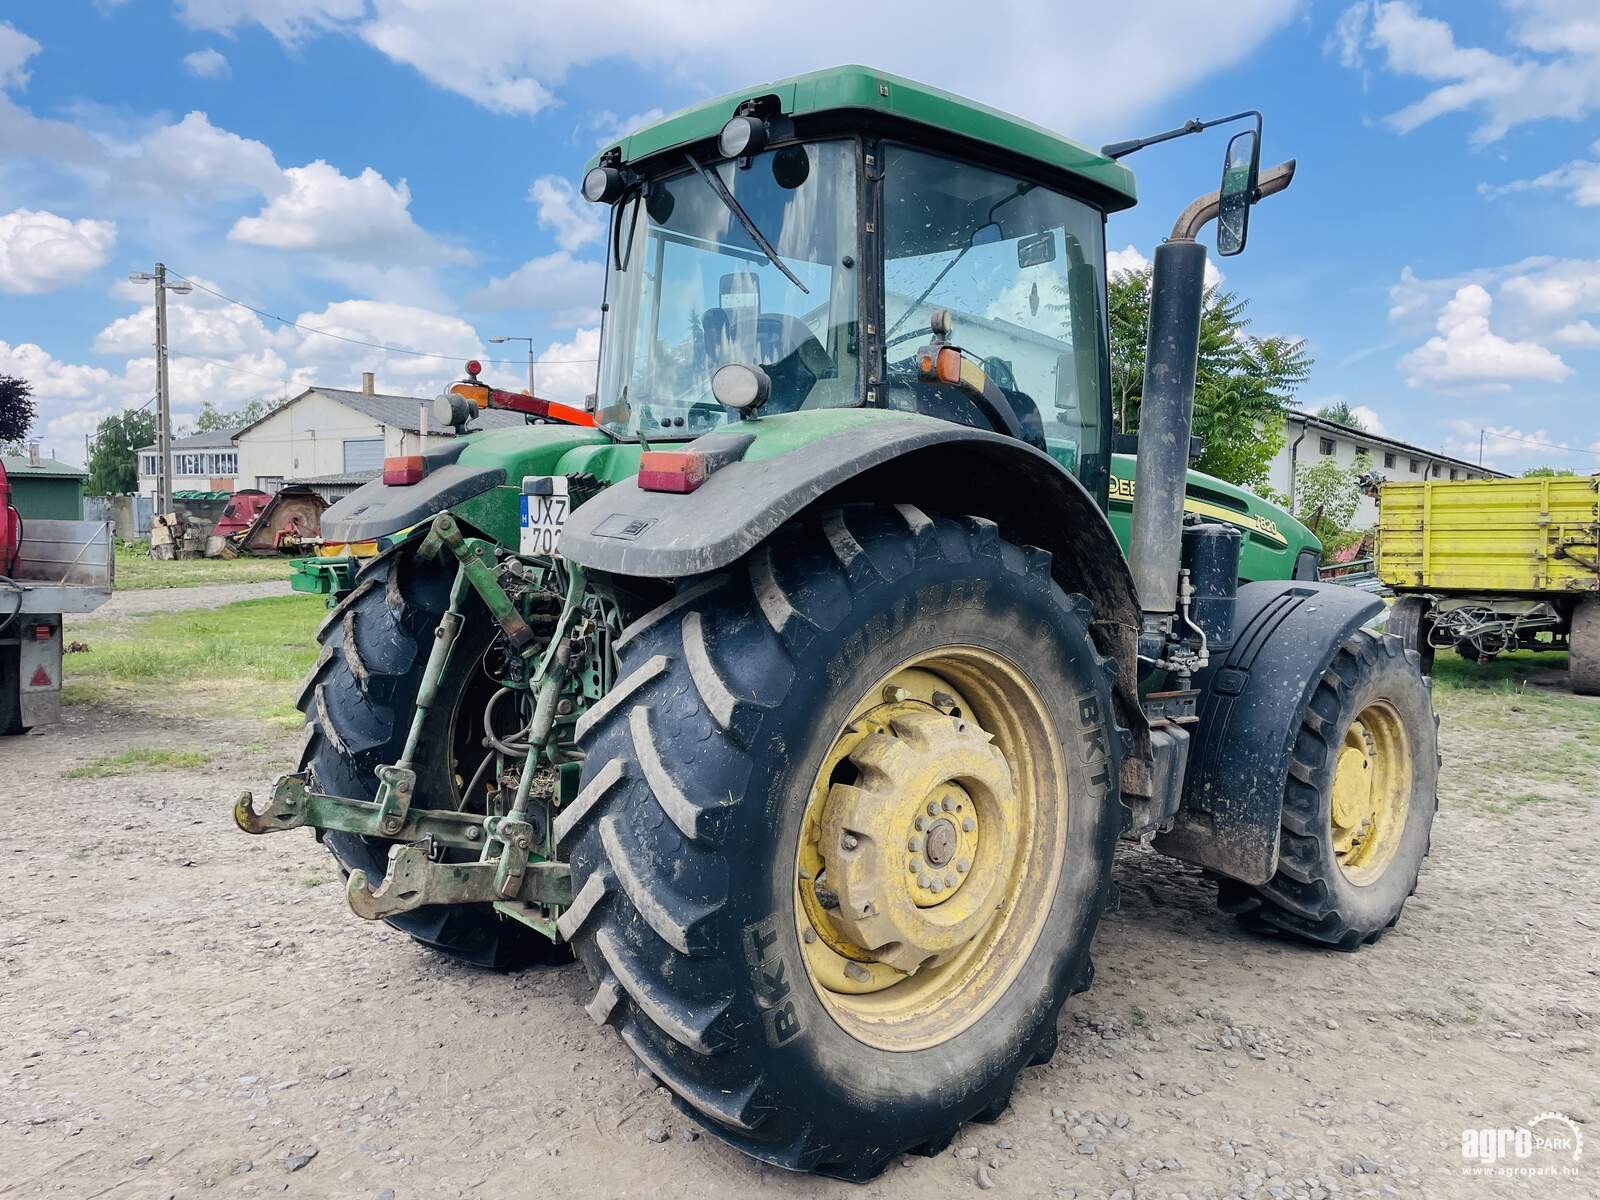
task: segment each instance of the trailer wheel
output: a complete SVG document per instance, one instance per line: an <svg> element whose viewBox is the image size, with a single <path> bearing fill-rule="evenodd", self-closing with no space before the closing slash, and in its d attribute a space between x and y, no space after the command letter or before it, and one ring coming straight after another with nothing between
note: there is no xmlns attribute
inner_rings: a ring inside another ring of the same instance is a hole
<svg viewBox="0 0 1600 1200"><path fill-rule="evenodd" d="M302 686L297 704L308 722L299 768L309 773L314 790L370 801L377 793L376 767L398 761L405 743L434 630L447 607L453 567L417 557L415 540L401 544L362 565L353 587L323 623L317 636L323 651ZM415 801L421 807L462 807L461 789L480 759L481 713L492 690L480 666L496 628L485 610L470 608L423 735ZM566 949L486 904L423 907L385 919L389 924L436 950L474 964L500 969L570 959ZM345 873L360 867L374 882L386 874L389 840L328 831L323 839Z"/></svg>
<svg viewBox="0 0 1600 1200"><path fill-rule="evenodd" d="M1600 598L1588 598L1579 602L1575 608L1570 622L1568 671L1570 686L1575 693L1583 695L1600 695Z"/></svg>
<svg viewBox="0 0 1600 1200"><path fill-rule="evenodd" d="M1435 648L1431 641L1433 622L1431 618L1432 605L1427 597L1408 595L1399 598L1390 606L1385 627L1387 633L1400 639L1406 649L1418 652L1421 669L1424 675L1431 675L1434 662Z"/></svg>
<svg viewBox="0 0 1600 1200"><path fill-rule="evenodd" d="M987 520L932 518L911 507L855 506L797 519L728 573L692 584L619 638L619 682L577 731L586 752L581 793L555 822L560 847L570 849L575 902L560 919L596 986L586 1011L614 1028L687 1114L744 1152L782 1167L864 1180L905 1151L936 1155L965 1121L998 1117L1022 1068L1052 1057L1061 1002L1091 981L1090 940L1111 895L1110 860L1124 814L1116 787L1121 736L1111 715L1113 664L1096 653L1088 634L1088 603L1054 584L1047 553L1006 543Z"/></svg>
<svg viewBox="0 0 1600 1200"><path fill-rule="evenodd" d="M1308 941L1349 951L1375 941L1398 921L1405 900L1413 893L1428 849L1437 802L1437 719L1418 662L1397 637L1358 631L1340 648L1304 710L1291 758L1281 820L1279 864L1273 879L1258 887L1224 879L1219 885L1219 904L1249 928L1286 934Z"/></svg>

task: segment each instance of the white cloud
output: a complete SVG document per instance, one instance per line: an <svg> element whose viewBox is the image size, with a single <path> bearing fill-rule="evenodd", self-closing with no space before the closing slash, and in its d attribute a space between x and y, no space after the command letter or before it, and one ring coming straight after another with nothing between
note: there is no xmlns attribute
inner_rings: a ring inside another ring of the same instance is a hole
<svg viewBox="0 0 1600 1200"><path fill-rule="evenodd" d="M1580 120L1600 107L1600 10L1589 0L1503 0L1514 18L1509 36L1517 51L1507 55L1459 45L1451 26L1441 19L1423 16L1410 0L1363 1L1344 10L1329 44L1347 67L1366 67L1365 51L1381 51L1388 70L1436 85L1426 96L1389 115L1387 122L1403 134L1449 113L1473 112L1481 119L1471 138L1477 145L1495 142L1517 125L1549 118Z"/></svg>
<svg viewBox="0 0 1600 1200"><path fill-rule="evenodd" d="M0 373L25 379L32 385L36 398L44 402L47 411L53 401L72 401L98 396L111 385L112 373L102 368L61 363L38 345L31 343L11 344L0 340Z"/></svg>
<svg viewBox="0 0 1600 1200"><path fill-rule="evenodd" d="M1492 301L1488 291L1475 283L1460 288L1441 312L1437 322L1438 333L1399 361L1410 387L1505 387L1514 381L1560 382L1573 373L1557 354L1533 342L1508 340L1492 331L1490 324Z"/></svg>
<svg viewBox="0 0 1600 1200"><path fill-rule="evenodd" d="M1529 179L1515 181L1502 185L1479 184L1479 192L1489 198L1496 198L1509 194L1544 189L1566 190L1573 204L1579 207L1600 207L1600 161L1574 160L1563 166Z"/></svg>
<svg viewBox="0 0 1600 1200"><path fill-rule="evenodd" d="M1575 259L1545 259L1528 263L1510 275L1501 288L1501 294L1515 309L1531 328L1547 328L1549 323L1582 313L1600 311L1600 261Z"/></svg>
<svg viewBox="0 0 1600 1200"><path fill-rule="evenodd" d="M494 310L521 309L540 313L557 325L579 325L596 320L603 268L601 263L575 259L565 250L530 260L508 275L494 278L468 297L468 303L477 308Z"/></svg>
<svg viewBox="0 0 1600 1200"><path fill-rule="evenodd" d="M239 218L228 235L230 240L278 249L322 254L383 264L400 256L422 257L427 261L463 261L464 256L437 243L416 224L409 211L410 191L404 180L391 186L377 171L366 167L357 178L347 177L326 162L319 160L283 171L285 186L256 216Z"/></svg>
<svg viewBox="0 0 1600 1200"><path fill-rule="evenodd" d="M533 182L528 194L529 201L537 206L539 223L553 233L561 250L574 251L586 244L600 239L606 229L602 213L611 211L585 201L569 181L557 176L544 176Z"/></svg>
<svg viewBox="0 0 1600 1200"><path fill-rule="evenodd" d="M163 126L142 138L136 146L121 155L129 168L123 173L169 196L175 191L188 197L247 193L276 195L286 190L285 175L271 150L259 140L249 139L213 125L205 112L193 111L176 123Z"/></svg>
<svg viewBox="0 0 1600 1200"><path fill-rule="evenodd" d="M114 222L89 219L70 220L49 212L20 209L0 216L0 292L15 294L34 294L51 291L84 278L105 263L117 239Z"/></svg>
<svg viewBox="0 0 1600 1200"><path fill-rule="evenodd" d="M205 48L184 56L183 63L189 74L201 79L224 79L230 76L230 68L227 58L214 48Z"/></svg>
<svg viewBox="0 0 1600 1200"><path fill-rule="evenodd" d="M775 33L769 8L733 0L677 5L651 0L545 0L533 21L525 4L476 0L371 0L370 8L357 0L180 0L180 13L191 26L226 33L254 21L288 41L331 27L356 36L435 83L497 112L532 114L550 106L573 68L620 61L678 79L696 92L736 86L836 64L840 59L838 29L847 28L885 70L929 80L1057 128L1101 133L1215 72L1242 61L1302 9L1298 0L1233 0L1226 21L1195 21L1188 0L1148 0L1138 6L1077 8L1071 37L908 37L907 29L954 29L971 22L972 8L955 0L892 0L872 6L853 0L820 0ZM1035 31L1053 29L1060 7L1041 0L1012 0L1003 7L1008 28Z"/></svg>
<svg viewBox="0 0 1600 1200"><path fill-rule="evenodd" d="M27 62L42 49L36 40L16 29L7 22L0 22L0 88L22 88L26 86L29 76L26 67Z"/></svg>
<svg viewBox="0 0 1600 1200"><path fill-rule="evenodd" d="M582 408L587 396L594 391L599 344L599 327L579 329L570 341L550 343L539 355L540 362L536 369L539 395Z"/></svg>
<svg viewBox="0 0 1600 1200"><path fill-rule="evenodd" d="M1508 424L1494 424L1489 419L1455 418L1448 422L1448 432L1442 448L1446 453L1473 462L1479 461L1480 445L1484 464L1510 473L1537 465L1550 465L1588 474L1597 468L1594 453L1600 446L1592 446L1587 449L1541 427L1527 430Z"/></svg>
<svg viewBox="0 0 1600 1200"><path fill-rule="evenodd" d="M1359 420L1367 431L1376 434L1384 434L1384 425L1378 413L1368 405L1356 405L1351 408L1352 414Z"/></svg>
<svg viewBox="0 0 1600 1200"><path fill-rule="evenodd" d="M1591 321L1583 320L1564 325L1552 335L1552 340L1558 343L1578 347L1600 347L1600 327L1596 327Z"/></svg>
<svg viewBox="0 0 1600 1200"><path fill-rule="evenodd" d="M587 129L598 146L608 146L616 143L629 134L642 127L651 124L666 115L664 109L653 107L627 117L619 117L613 111L603 110L592 114L587 123Z"/></svg>
<svg viewBox="0 0 1600 1200"><path fill-rule="evenodd" d="M484 344L475 329L461 318L415 306L368 300L350 300L333 303L318 311L300 313L295 323L328 333L394 348L429 351L453 356L445 359L391 353L357 346L331 338L295 330L287 331L297 341L291 356L305 367L343 375L348 381L359 378L359 372L369 370L403 381L438 380L458 377L467 358L484 357Z"/></svg>

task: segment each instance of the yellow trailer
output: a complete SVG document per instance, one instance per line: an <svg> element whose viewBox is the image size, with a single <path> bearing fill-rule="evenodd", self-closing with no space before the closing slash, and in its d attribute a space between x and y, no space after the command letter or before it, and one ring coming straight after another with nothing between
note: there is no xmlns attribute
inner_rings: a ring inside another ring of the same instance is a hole
<svg viewBox="0 0 1600 1200"><path fill-rule="evenodd" d="M1466 657L1482 661L1518 648L1567 648L1574 690L1600 695L1600 475L1385 483L1379 493L1377 573L1382 582L1403 596L1391 610L1390 629L1413 642L1427 663L1435 648L1453 646Z"/></svg>

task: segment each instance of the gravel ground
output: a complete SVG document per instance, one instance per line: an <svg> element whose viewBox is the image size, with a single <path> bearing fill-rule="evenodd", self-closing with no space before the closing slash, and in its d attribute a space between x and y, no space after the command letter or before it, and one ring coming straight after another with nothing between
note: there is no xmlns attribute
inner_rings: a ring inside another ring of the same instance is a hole
<svg viewBox="0 0 1600 1200"><path fill-rule="evenodd" d="M293 591L287 579L262 582L208 584L179 588L118 591L101 607L87 614L70 614L65 621L69 630L85 623L126 618L152 613L214 608L240 601L288 595Z"/></svg>
<svg viewBox="0 0 1600 1200"><path fill-rule="evenodd" d="M252 839L232 830L227 808L240 786L266 787L293 749L253 724L174 722L106 708L69 708L67 724L0 745L9 802L0 818L0 1197L275 1196L423 1200L445 1197L876 1197L912 1200L992 1189L995 1195L1120 1200L1387 1196L1576 1198L1600 1194L1599 1142L1569 1176L1487 1177L1464 1173L1463 1128L1516 1128L1553 1109L1591 1129L1600 1108L1600 845L1595 788L1498 813L1469 798L1506 775L1507 749L1535 753L1539 728L1474 730L1444 714L1446 764L1433 856L1398 931L1356 955L1324 953L1246 935L1212 909L1212 889L1192 870L1133 847L1118 862L1125 905L1099 932L1097 985L1066 1009L1056 1061L1024 1075L1011 1108L997 1124L970 1127L938 1158L906 1160L862 1188L768 1170L694 1131L609 1030L597 1030L578 1008L590 990L574 965L500 977L453 965L348 914L328 857L307 832ZM193 770L71 782L63 773L74 762L132 747L209 748L213 762ZM1518 1166L1570 1165L1570 1155L1537 1150Z"/></svg>

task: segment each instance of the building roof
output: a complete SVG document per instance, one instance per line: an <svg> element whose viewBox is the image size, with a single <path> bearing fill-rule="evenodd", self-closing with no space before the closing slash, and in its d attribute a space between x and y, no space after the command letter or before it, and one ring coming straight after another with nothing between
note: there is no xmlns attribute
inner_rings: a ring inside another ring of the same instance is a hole
<svg viewBox="0 0 1600 1200"><path fill-rule="evenodd" d="M231 448L234 438L243 426L234 426L219 430L202 432L173 438L170 445L174 452L207 449L216 449ZM155 444L139 447L138 453L156 452L158 448Z"/></svg>
<svg viewBox="0 0 1600 1200"><path fill-rule="evenodd" d="M13 481L26 478L58 478L87 479L88 471L52 458L41 458L37 466L32 465L28 456L0 456L7 476Z"/></svg>
<svg viewBox="0 0 1600 1200"><path fill-rule="evenodd" d="M432 401L416 397L374 393L370 394L357 390L312 386L256 421L233 432L233 442L266 420L310 395L317 394L362 414L382 425L406 432L420 432L419 407ZM477 429L507 428L524 424L524 417L520 414L489 410L481 413L473 420ZM429 434L440 435L446 431L430 423Z"/></svg>
<svg viewBox="0 0 1600 1200"><path fill-rule="evenodd" d="M1510 478L1508 474L1485 465L1468 461L1434 450L1368 431L1357 429L1321 418L1314 414L1292 409L1286 416L1287 421L1303 423L1308 429L1324 430L1354 440L1364 441L1405 453L1409 457L1415 457L1430 463L1463 468L1496 478Z"/></svg>
<svg viewBox="0 0 1600 1200"><path fill-rule="evenodd" d="M628 163L715 137L743 101L774 95L783 114L796 118L847 112L921 125L940 136L988 144L1078 177L1104 192L1108 209L1125 208L1136 202L1134 176L1127 167L1088 147L1026 120L920 83L860 65L845 65L756 86L693 106L649 124L623 138L618 145L622 160ZM596 165L598 154L587 165Z"/></svg>
<svg viewBox="0 0 1600 1200"><path fill-rule="evenodd" d="M378 470L347 472L311 477L298 477L284 480L284 486L294 485L315 487L320 486L358 486L378 478L382 472Z"/></svg>

